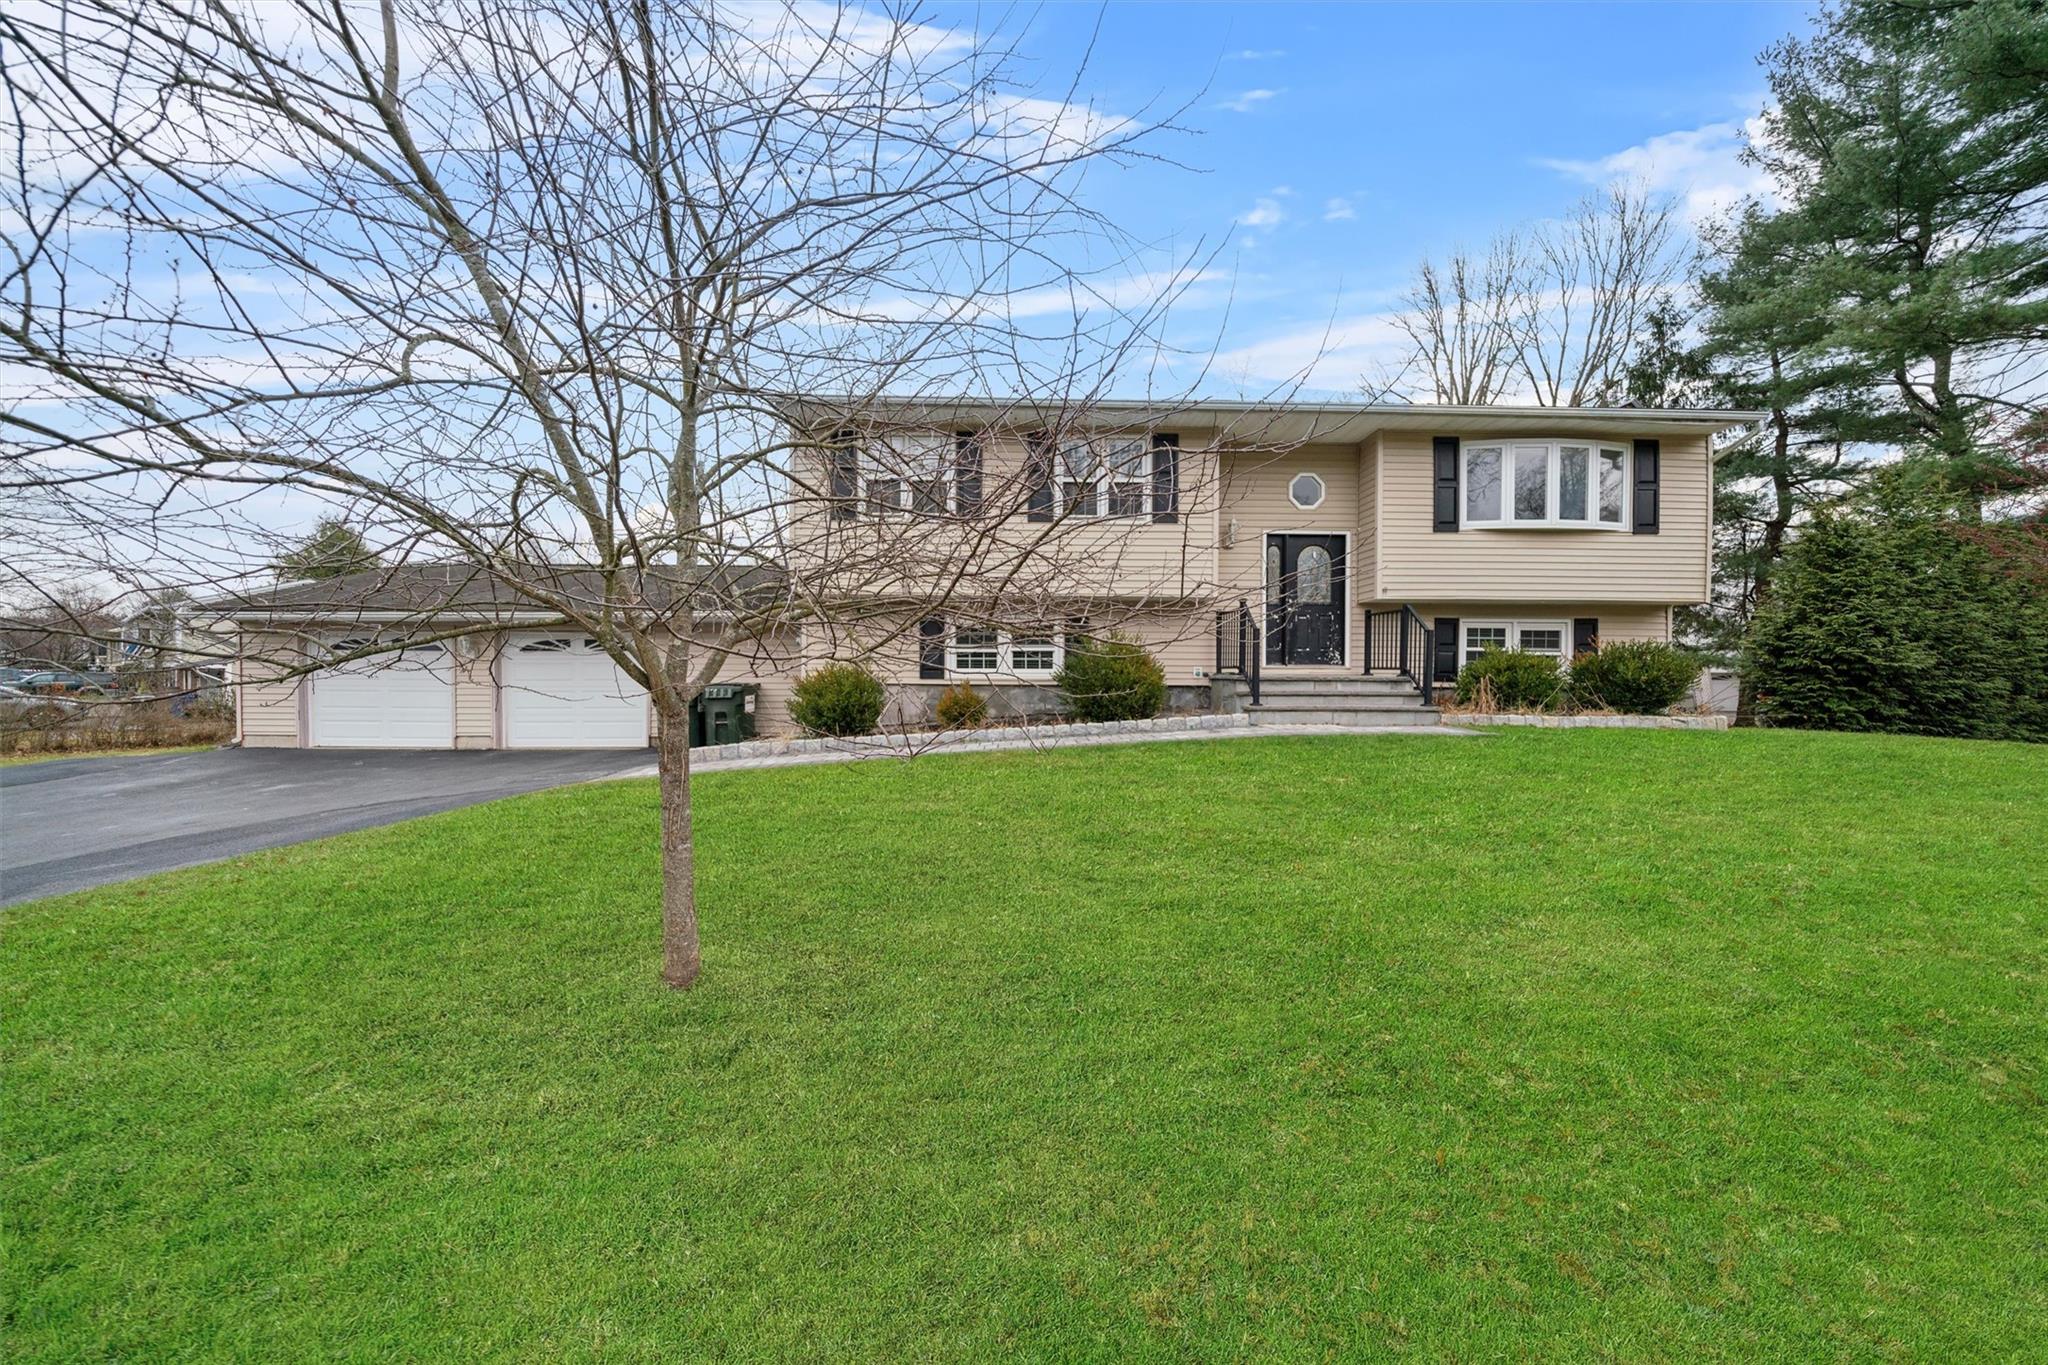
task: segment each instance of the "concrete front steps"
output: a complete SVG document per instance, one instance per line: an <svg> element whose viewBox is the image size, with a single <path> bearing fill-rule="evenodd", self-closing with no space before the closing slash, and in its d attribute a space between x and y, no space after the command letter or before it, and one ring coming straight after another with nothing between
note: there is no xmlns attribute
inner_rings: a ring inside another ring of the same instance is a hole
<svg viewBox="0 0 2048 1365"><path fill-rule="evenodd" d="M1241 682L1237 686L1238 700L1253 725L1343 725L1364 727L1433 726L1440 723L1439 709L1425 704L1414 686L1402 678L1358 676L1342 677L1289 677L1282 675L1262 678L1260 706L1250 706L1249 685Z"/></svg>

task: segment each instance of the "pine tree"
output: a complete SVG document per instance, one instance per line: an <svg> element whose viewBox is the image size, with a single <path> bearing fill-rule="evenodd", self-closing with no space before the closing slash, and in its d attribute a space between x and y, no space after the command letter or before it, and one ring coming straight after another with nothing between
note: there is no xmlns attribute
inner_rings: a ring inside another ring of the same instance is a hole
<svg viewBox="0 0 2048 1365"><path fill-rule="evenodd" d="M1815 325L1797 348L1801 364L1834 366L1842 382L1836 434L1843 440L1899 450L1922 476L1972 510L2015 478L1998 437L2028 411L2026 351L2048 341L2048 237L2042 223L2048 108L2027 78L2038 75L2048 34L2048 11L2024 0L1992 0L1943 6L1905 6L1866 0L1824 15L1812 40L1783 42L1765 54L1775 103L1749 153L1775 180L1789 207L1751 224L1752 250L1776 252L1786 265L1760 306Z"/></svg>
<svg viewBox="0 0 2048 1365"><path fill-rule="evenodd" d="M281 581L292 582L324 580L374 567L378 558L360 531L339 518L322 518L311 533L276 559L271 566Z"/></svg>
<svg viewBox="0 0 2048 1365"><path fill-rule="evenodd" d="M1821 346L1826 324L1810 299L1802 306L1787 306L1808 282L1797 244L1780 241L1776 221L1752 206L1726 228L1710 235L1718 259L1701 278L1701 338L1690 364L1704 374L1712 400L1722 406L1767 411L1766 420L1735 435L1716 451L1716 598L1709 623L1695 623L1695 631L1724 646L1737 642L1769 587L1769 579L1795 525L1815 507L1838 496L1854 482L1861 462L1852 456L1844 428L1852 424L1856 390L1864 377L1855 361L1830 354Z"/></svg>

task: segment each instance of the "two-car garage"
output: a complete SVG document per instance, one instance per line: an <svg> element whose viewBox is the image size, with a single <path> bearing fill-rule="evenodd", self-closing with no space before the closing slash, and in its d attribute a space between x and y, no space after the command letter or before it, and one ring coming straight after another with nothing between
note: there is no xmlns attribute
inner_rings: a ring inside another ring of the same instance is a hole
<svg viewBox="0 0 2048 1365"><path fill-rule="evenodd" d="M589 636L559 631L514 632L480 656L491 667L464 667L446 642L414 642L314 673L309 694L308 741L315 747L372 748L456 748L465 700L483 733L474 737L485 747L568 749L645 747L650 734L648 697ZM348 654L400 642L350 636L328 643L332 654Z"/></svg>

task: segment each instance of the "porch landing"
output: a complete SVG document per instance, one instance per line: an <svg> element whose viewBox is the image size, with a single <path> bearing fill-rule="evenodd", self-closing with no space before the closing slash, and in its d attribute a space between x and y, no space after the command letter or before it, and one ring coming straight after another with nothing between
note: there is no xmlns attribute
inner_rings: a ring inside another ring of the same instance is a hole
<svg viewBox="0 0 2048 1365"><path fill-rule="evenodd" d="M1356 674L1307 674L1292 671L1266 674L1261 678L1259 703L1252 704L1250 681L1239 678L1219 679L1230 695L1219 699L1226 708L1243 712L1254 726L1315 725L1368 728L1437 726L1440 722L1439 708L1425 703L1414 685L1403 677Z"/></svg>

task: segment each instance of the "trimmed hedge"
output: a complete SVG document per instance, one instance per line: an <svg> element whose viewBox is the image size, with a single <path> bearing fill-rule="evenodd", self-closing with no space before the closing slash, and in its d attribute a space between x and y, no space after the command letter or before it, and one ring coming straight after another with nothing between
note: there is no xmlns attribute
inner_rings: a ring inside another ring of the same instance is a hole
<svg viewBox="0 0 2048 1365"><path fill-rule="evenodd" d="M794 721L810 733L844 738L875 733L886 700L883 685L873 674L855 664L828 664L800 678L794 686L789 710Z"/></svg>
<svg viewBox="0 0 2048 1365"><path fill-rule="evenodd" d="M1165 707L1167 693L1163 668L1141 644L1127 636L1115 633L1102 641L1079 636L1070 639L1062 668L1055 674L1054 683L1065 699L1074 718L1088 723L1156 717Z"/></svg>
<svg viewBox="0 0 2048 1365"><path fill-rule="evenodd" d="M1558 699L1562 686L1556 657L1490 647L1458 673L1455 698L1462 707L1478 704L1483 697L1496 708L1506 710L1545 710Z"/></svg>
<svg viewBox="0 0 2048 1365"><path fill-rule="evenodd" d="M1642 715L1663 714L1692 692L1701 671L1701 661L1691 651L1658 641L1608 643L1573 659L1567 685L1570 698L1579 707Z"/></svg>

